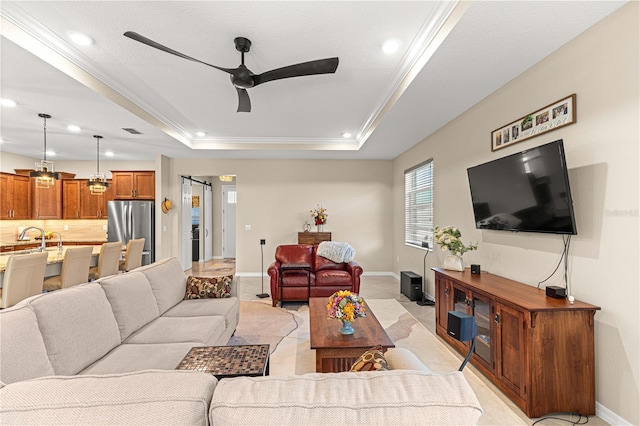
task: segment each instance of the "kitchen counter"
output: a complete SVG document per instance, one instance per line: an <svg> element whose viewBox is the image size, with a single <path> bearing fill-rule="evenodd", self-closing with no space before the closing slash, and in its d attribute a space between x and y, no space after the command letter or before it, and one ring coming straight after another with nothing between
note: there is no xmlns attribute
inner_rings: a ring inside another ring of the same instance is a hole
<svg viewBox="0 0 640 426"><path fill-rule="evenodd" d="M29 240L17 241L19 240L12 241L0 242L0 248L10 247L14 247L18 251L20 246L27 246L35 244L41 244L41 240L31 239L33 240ZM108 242L106 239L102 240L90 239L92 240L80 239L63 239L63 244L84 245L95 245L100 244ZM56 237L50 239L46 239L45 242L47 244L57 244L58 240Z"/></svg>
<svg viewBox="0 0 640 426"><path fill-rule="evenodd" d="M78 245L64 246L64 244L62 253L59 252L57 247L50 247L46 250L48 254L47 265L45 271L45 277L55 276L61 274L62 264L64 258L64 254L69 247L73 248L82 247ZM0 255L0 287L1 289L7 262L11 255L16 255L25 254L27 253L15 252L7 252ZM100 245L92 245L93 249L91 262L90 266L96 266L98 263L98 259L101 247ZM33 244L35 242L30 240L29 244Z"/></svg>

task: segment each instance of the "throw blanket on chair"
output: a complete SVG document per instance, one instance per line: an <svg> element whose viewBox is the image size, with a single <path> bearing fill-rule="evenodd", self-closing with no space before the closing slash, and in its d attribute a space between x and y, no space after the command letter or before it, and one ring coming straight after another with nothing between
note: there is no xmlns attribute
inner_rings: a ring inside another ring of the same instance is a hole
<svg viewBox="0 0 640 426"><path fill-rule="evenodd" d="M352 261L355 256L355 249L345 242L324 241L320 243L317 249L317 255L324 257L336 263L347 263Z"/></svg>

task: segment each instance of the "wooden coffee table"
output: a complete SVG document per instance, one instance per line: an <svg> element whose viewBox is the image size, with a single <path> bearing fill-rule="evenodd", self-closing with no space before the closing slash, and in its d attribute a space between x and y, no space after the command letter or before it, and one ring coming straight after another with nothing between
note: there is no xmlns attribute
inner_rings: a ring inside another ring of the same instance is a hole
<svg viewBox="0 0 640 426"><path fill-rule="evenodd" d="M220 379L227 377L250 376L269 376L269 344L256 345L220 346L193 347L175 369L180 370L193 370L206 372L211 374Z"/></svg>
<svg viewBox="0 0 640 426"><path fill-rule="evenodd" d="M310 348L316 350L316 372L337 372L348 371L352 365L366 350L379 345L383 347L383 352L395 346L373 313L368 307L365 299L366 313L365 318L357 318L352 324L355 331L353 335L343 335L338 331L341 325L340 321L328 318L326 307L329 298L310 298L309 303L310 333Z"/></svg>

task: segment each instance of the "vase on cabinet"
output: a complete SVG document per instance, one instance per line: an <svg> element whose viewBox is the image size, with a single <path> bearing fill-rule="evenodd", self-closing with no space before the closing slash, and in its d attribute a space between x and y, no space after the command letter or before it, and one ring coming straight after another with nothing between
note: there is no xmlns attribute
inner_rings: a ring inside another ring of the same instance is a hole
<svg viewBox="0 0 640 426"><path fill-rule="evenodd" d="M457 255L452 254L448 254L444 260L443 268L447 270L460 271L464 271L464 265L462 257Z"/></svg>
<svg viewBox="0 0 640 426"><path fill-rule="evenodd" d="M354 333L354 329L352 327L351 322L345 320L341 320L342 325L340 329L339 330L340 333L346 335L350 335Z"/></svg>

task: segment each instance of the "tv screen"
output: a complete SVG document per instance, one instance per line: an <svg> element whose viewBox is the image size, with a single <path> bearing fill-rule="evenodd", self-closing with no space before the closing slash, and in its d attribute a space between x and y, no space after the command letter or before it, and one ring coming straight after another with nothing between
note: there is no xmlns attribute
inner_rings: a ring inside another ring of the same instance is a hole
<svg viewBox="0 0 640 426"><path fill-rule="evenodd" d="M467 169L473 206L476 228L481 229L569 234L575 235L577 232L562 140L553 142Z"/></svg>

